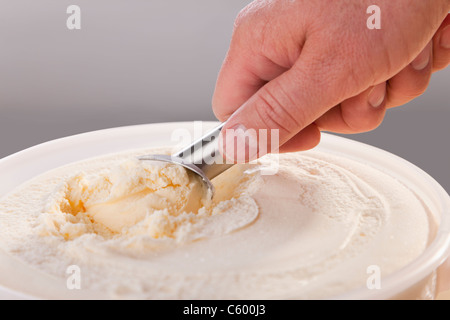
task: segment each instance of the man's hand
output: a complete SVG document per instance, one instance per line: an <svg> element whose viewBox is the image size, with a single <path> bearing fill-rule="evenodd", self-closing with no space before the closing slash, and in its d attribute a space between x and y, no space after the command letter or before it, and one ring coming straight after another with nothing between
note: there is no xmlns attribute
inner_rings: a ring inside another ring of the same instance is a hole
<svg viewBox="0 0 450 320"><path fill-rule="evenodd" d="M432 72L445 68L450 63L450 5L448 0L425 1L421 0L382 0L376 1L381 10L381 30L372 30L366 27L366 21L369 16L366 11L373 1L359 0L332 1L328 0L256 0L243 9L237 17L230 47L218 78L213 99L213 110L220 121L228 120L224 130L231 128L256 129L279 129L281 152L310 149L319 143L321 130L345 133L354 133L372 130L381 123L387 108L402 105L420 95L426 90ZM260 149L258 156L264 155Z"/></svg>

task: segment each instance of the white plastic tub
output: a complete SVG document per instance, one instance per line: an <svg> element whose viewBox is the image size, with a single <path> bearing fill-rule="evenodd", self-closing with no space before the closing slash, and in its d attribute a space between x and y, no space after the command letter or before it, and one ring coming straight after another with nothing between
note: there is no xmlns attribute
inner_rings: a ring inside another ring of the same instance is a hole
<svg viewBox="0 0 450 320"><path fill-rule="evenodd" d="M436 293L436 276L438 268L450 254L450 197L436 181L422 170L403 159L380 149L344 138L323 133L323 138L317 149L363 162L389 174L402 182L414 191L422 200L430 210L438 224L435 237L426 250L413 262L394 273L382 278L381 289L368 290L365 286L333 298L340 299L419 299L434 298ZM25 150L0 160L0 198L4 195L28 180L44 172L69 163L105 154L140 148L161 147L176 144L171 139L171 134L175 129L182 128L193 130L194 122L181 122L179 123L166 123L124 127L98 131L69 137L48 142ZM0 279L0 298L39 298L38 282L31 280L7 278L7 268L23 268L26 274L26 266L7 256L0 254L1 271L3 275ZM215 122L202 122L205 131L218 124ZM40 291L47 290L40 287Z"/></svg>

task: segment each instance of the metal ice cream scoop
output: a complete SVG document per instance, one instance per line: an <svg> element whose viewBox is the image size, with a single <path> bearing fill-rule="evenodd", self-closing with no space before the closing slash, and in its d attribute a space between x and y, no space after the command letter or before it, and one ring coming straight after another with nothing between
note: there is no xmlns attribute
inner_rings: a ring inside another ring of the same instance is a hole
<svg viewBox="0 0 450 320"><path fill-rule="evenodd" d="M138 160L161 161L179 165L180 165L200 176L212 196L214 193L214 188L211 182L212 179L233 166L233 164L226 163L219 151L218 138L224 124L224 122L199 139L195 141L190 145L177 152L172 155L163 155L159 154L147 155L139 157Z"/></svg>

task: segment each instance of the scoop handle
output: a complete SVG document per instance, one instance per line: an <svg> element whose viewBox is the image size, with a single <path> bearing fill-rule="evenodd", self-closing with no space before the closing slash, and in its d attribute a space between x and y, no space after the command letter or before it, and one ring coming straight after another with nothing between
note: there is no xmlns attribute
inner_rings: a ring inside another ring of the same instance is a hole
<svg viewBox="0 0 450 320"><path fill-rule="evenodd" d="M233 166L235 164L226 163L226 161L221 154L219 150L219 135L225 123L224 122L207 133L201 138L195 141L190 145L175 153L173 155L186 161L192 163L202 170L205 175L208 179L212 179Z"/></svg>

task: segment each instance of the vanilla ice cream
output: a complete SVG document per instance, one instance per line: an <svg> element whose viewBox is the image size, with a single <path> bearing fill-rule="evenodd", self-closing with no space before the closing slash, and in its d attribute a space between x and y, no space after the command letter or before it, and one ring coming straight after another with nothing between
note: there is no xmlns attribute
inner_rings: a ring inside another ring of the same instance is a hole
<svg viewBox="0 0 450 320"><path fill-rule="evenodd" d="M207 206L209 198L207 191L200 177L186 170L180 166L134 159L127 161L108 171L97 174L88 175L81 173L64 181L50 197L45 208L46 232L63 235L67 240L88 232L94 232L107 237L122 233L126 229L134 226L147 217L151 217L152 223L163 214L166 220L165 226L160 225L149 227L148 231L154 238L167 237L173 237L174 229L169 227L174 223L175 216L179 223L182 216L196 217L200 208ZM63 225L58 221L64 221Z"/></svg>
<svg viewBox="0 0 450 320"><path fill-rule="evenodd" d="M135 160L137 156L150 153L170 153L166 150L140 150L91 159L52 170L26 183L0 200L0 247L10 255L59 280L52 284L52 292L59 292L59 298L69 294L65 284L67 267L74 264L82 270L83 288L101 298L265 299L278 298L327 298L367 284L369 267L378 266L384 277L405 266L422 253L433 237L431 230L434 223L422 200L406 186L387 174L361 163L345 158L314 151L266 156L254 164L237 165L212 181L217 191L212 201L208 196L201 180L181 167ZM262 168L276 168L271 175L262 175ZM10 277L21 278L19 271ZM43 281L43 291L50 286Z"/></svg>

